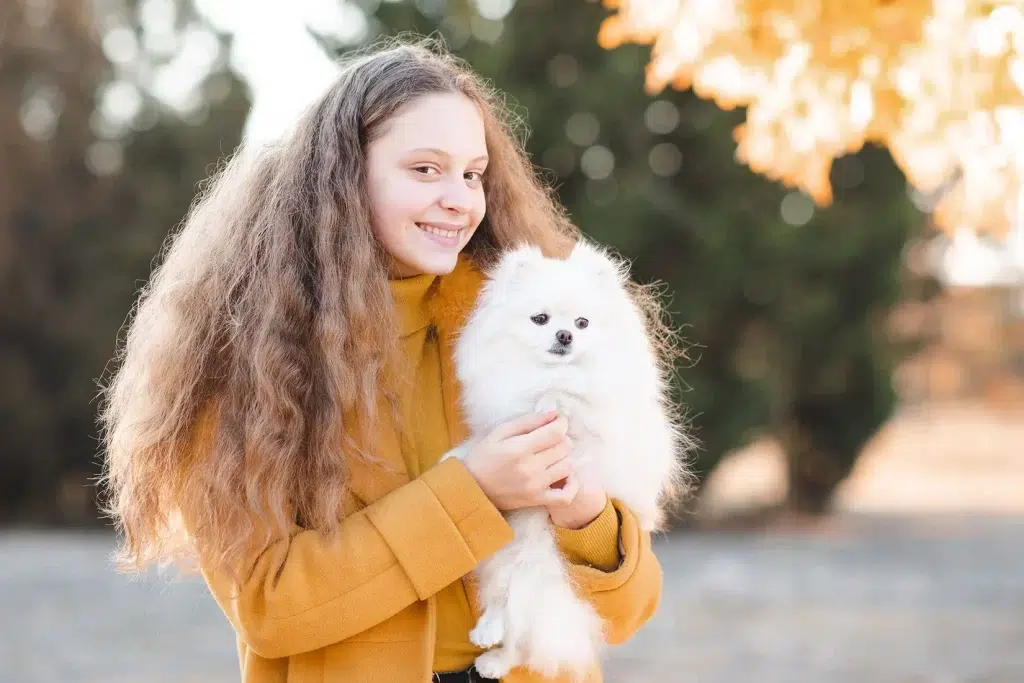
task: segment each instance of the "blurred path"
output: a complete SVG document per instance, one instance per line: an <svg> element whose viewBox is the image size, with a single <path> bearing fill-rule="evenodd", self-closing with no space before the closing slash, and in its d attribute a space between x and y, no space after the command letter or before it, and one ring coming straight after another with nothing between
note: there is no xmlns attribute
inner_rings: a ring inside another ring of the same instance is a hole
<svg viewBox="0 0 1024 683"><path fill-rule="evenodd" d="M606 669L608 683L700 682L709 683L1017 683L1024 681L1024 517L935 519L839 517L815 527L767 534L676 534L659 540L657 548L666 572L665 595L657 617L627 645L612 650ZM0 532L0 681L7 683L215 683L237 681L233 639L226 622L199 582L166 583L152 577L132 582L107 568L111 540L105 535Z"/></svg>
<svg viewBox="0 0 1024 683"><path fill-rule="evenodd" d="M848 478L839 486L834 498L835 510L846 513L915 514L987 513L1024 515L1024 406L1000 410L974 402L933 403L901 408L868 444ZM784 499L786 482L784 456L777 444L768 438L726 456L707 482L701 503L701 513L709 518L728 516L754 507L774 505Z"/></svg>

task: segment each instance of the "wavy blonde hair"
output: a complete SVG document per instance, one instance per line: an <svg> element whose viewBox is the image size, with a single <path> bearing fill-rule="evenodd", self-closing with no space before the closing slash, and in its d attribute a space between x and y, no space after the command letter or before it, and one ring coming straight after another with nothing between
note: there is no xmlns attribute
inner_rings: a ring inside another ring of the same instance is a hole
<svg viewBox="0 0 1024 683"><path fill-rule="evenodd" d="M340 521L350 459L364 457L354 437L365 424L353 416L372 415L388 369L398 358L395 312L387 281L388 256L374 237L365 177L367 146L384 133L391 118L419 95L459 92L477 103L483 119L490 162L485 181L486 216L465 250L484 268L505 248L526 241L552 255L566 254L578 233L524 154L522 123L495 90L433 40L400 40L372 46L346 58L337 81L303 116L289 139L251 154L237 152L205 184L182 225L169 236L151 278L141 292L115 357L116 369L102 389L101 427L106 455L104 478L107 511L121 530L120 565L139 570L152 562L202 558L202 564L237 570L254 544L284 537L295 523L331 534ZM213 445L197 454L188 446L206 409L217 417ZM192 540L184 542L174 528L185 511Z"/></svg>

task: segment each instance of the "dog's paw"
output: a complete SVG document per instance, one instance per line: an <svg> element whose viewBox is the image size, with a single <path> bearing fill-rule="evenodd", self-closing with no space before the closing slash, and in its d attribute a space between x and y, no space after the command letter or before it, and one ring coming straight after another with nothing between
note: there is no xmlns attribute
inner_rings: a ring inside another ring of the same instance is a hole
<svg viewBox="0 0 1024 683"><path fill-rule="evenodd" d="M470 445L468 441L452 449L443 455L440 459L440 462L451 458L455 458L463 461L469 453L470 449Z"/></svg>
<svg viewBox="0 0 1024 683"><path fill-rule="evenodd" d="M505 635L504 630L504 615L502 610L488 609L482 615L475 626L470 632L469 636L470 642L478 647L486 649L493 647L503 641Z"/></svg>
<svg viewBox="0 0 1024 683"><path fill-rule="evenodd" d="M475 661L474 666L479 673L485 678L498 679L500 680L510 672L514 665L512 651L504 647L500 647L488 651L478 656Z"/></svg>

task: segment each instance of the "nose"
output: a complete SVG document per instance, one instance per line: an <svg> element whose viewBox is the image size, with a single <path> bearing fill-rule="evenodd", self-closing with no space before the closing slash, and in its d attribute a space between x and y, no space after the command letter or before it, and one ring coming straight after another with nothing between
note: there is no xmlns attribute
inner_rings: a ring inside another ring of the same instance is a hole
<svg viewBox="0 0 1024 683"><path fill-rule="evenodd" d="M447 184L440 199L440 205L445 209L454 213L463 214L467 213L473 208L475 197L474 190L466 185L465 181L460 178Z"/></svg>
<svg viewBox="0 0 1024 683"><path fill-rule="evenodd" d="M563 345L567 345L571 344L573 337L572 333L567 330L558 330L555 335L558 342Z"/></svg>

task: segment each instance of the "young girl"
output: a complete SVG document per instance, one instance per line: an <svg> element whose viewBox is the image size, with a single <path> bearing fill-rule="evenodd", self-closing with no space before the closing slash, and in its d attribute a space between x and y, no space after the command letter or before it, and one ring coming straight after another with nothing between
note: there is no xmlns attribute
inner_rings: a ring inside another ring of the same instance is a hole
<svg viewBox="0 0 1024 683"><path fill-rule="evenodd" d="M565 419L532 413L496 428L464 461L440 458L466 438L451 358L454 337L474 302L485 269L504 249L528 241L552 256L567 254L578 234L532 171L503 102L459 61L432 44L381 46L347 61L336 83L304 116L290 140L252 155L236 155L204 190L143 292L105 396L103 411L109 508L123 533L122 560L136 570L154 561L194 561L235 631L243 682L480 682L472 663L480 651L467 638L478 617L470 571L513 537L501 511L546 505L578 588L605 618L608 642L624 642L653 614L661 592L661 570L632 512L595 487L559 486L570 473ZM518 668L503 680L524 683L546 680ZM601 681L596 661L588 681Z"/></svg>

